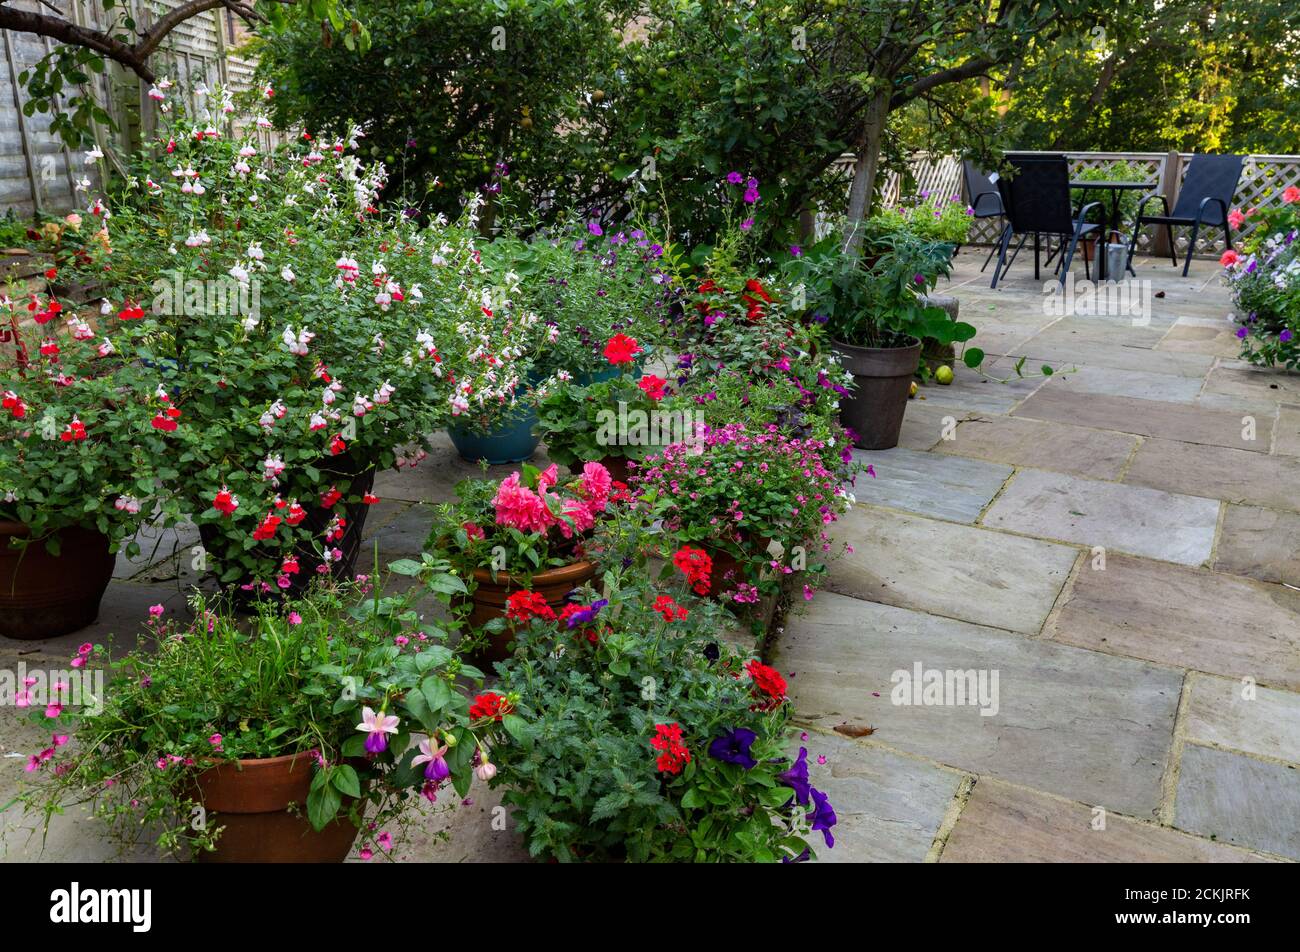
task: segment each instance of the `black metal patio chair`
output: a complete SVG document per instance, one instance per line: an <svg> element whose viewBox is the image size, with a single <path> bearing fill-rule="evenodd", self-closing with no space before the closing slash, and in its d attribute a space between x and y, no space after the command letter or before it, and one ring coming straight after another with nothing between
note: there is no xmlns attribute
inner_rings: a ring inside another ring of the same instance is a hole
<svg viewBox="0 0 1300 952"><path fill-rule="evenodd" d="M1127 264L1131 267L1140 229L1147 224L1166 227L1172 263L1177 266L1173 226L1191 226L1191 231L1182 274L1187 276L1198 233L1202 225L1223 228L1227 248L1231 249L1231 228L1228 215L1242 170L1244 156L1199 154L1192 157L1172 212L1164 195L1156 193L1144 197L1138 207L1127 253ZM1158 199L1165 210L1163 215L1147 215L1145 209L1149 203Z"/></svg>
<svg viewBox="0 0 1300 952"><path fill-rule="evenodd" d="M1090 212L1100 207L1100 201L1083 204L1076 216L1072 210L1069 183L1069 166L1064 156L1029 156L1007 155L1014 174L999 179L998 186L1009 222L1000 238L998 263L990 287L995 288L1031 234L1034 240L1035 280L1040 277L1042 235L1060 237L1064 248L1064 256L1060 264L1060 281L1063 287L1080 239L1100 231L1101 224L1086 221ZM1007 251L1013 236L1021 239L1009 263ZM1088 261L1085 255L1085 276L1091 278Z"/></svg>
<svg viewBox="0 0 1300 952"><path fill-rule="evenodd" d="M977 168L973 162L966 160L963 164L963 174L968 201L972 210L972 217L978 221L992 218L1005 219L1005 211L1002 201L1002 197L992 177L981 169ZM983 272L992 258L997 246L995 241L980 271Z"/></svg>

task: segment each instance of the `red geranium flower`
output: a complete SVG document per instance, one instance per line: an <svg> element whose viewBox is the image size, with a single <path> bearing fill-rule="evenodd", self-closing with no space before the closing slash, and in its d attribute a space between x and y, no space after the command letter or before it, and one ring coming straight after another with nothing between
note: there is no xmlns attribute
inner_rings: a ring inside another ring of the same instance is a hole
<svg viewBox="0 0 1300 952"><path fill-rule="evenodd" d="M666 380L655 375L647 374L642 377L637 386L649 397L653 400L658 401L664 397L664 389L667 383Z"/></svg>
<svg viewBox="0 0 1300 952"><path fill-rule="evenodd" d="M754 686L756 699L760 702L755 707L760 710L771 710L780 705L786 698L787 684L783 676L777 670L752 659L744 666L750 676Z"/></svg>
<svg viewBox="0 0 1300 952"><path fill-rule="evenodd" d="M702 595L707 594L710 589L710 576L713 568L711 559L704 550L684 547L673 555L673 563L686 577L687 581L696 593Z"/></svg>
<svg viewBox="0 0 1300 952"><path fill-rule="evenodd" d="M508 620L520 623L526 623L534 617L539 617L549 621L554 621L556 617L554 611L541 594L525 590L516 592L507 597L506 608L506 616Z"/></svg>
<svg viewBox="0 0 1300 952"><path fill-rule="evenodd" d="M668 623L677 620L685 620L689 613L687 609L679 605L668 595L659 595L654 602L653 609L661 614Z"/></svg>
<svg viewBox="0 0 1300 952"><path fill-rule="evenodd" d="M678 774L691 759L688 748L681 742L682 730L678 723L671 724L657 724L655 728L656 734L650 741L652 748L661 752L656 760L658 770L665 773Z"/></svg>
<svg viewBox="0 0 1300 952"><path fill-rule="evenodd" d="M491 692L475 696L474 701L469 710L469 715L472 721L488 719L499 721L513 709L507 698Z"/></svg>
<svg viewBox="0 0 1300 952"><path fill-rule="evenodd" d="M604 355L610 363L615 365L631 363L636 355L643 352L636 340L620 333L611 338L607 343L604 351Z"/></svg>

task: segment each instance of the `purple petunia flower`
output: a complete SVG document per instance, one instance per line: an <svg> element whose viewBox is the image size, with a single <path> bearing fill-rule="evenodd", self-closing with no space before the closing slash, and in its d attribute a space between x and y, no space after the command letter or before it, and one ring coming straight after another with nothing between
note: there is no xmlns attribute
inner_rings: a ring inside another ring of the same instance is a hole
<svg viewBox="0 0 1300 952"><path fill-rule="evenodd" d="M737 728L729 731L711 741L708 750L710 756L723 762L739 766L746 770L752 769L758 762L750 755L750 750L757 738L756 732L743 728Z"/></svg>
<svg viewBox="0 0 1300 952"><path fill-rule="evenodd" d="M795 801L802 806L808 806L811 791L807 761L807 748L801 747L797 758L789 769L779 774L777 778L780 783L790 787L795 792Z"/></svg>
<svg viewBox="0 0 1300 952"><path fill-rule="evenodd" d="M728 172L726 179L729 184L736 185L741 185L745 178L737 171Z"/></svg>
<svg viewBox="0 0 1300 952"><path fill-rule="evenodd" d="M802 256L802 252L801 248L797 245L791 245L789 249L790 254L794 257L798 257Z"/></svg>
<svg viewBox="0 0 1300 952"><path fill-rule="evenodd" d="M823 832L824 838L828 848L834 848L834 838L830 830L839 821L826 795L820 791L810 787L810 793L815 806L812 815L811 830Z"/></svg>
<svg viewBox="0 0 1300 952"><path fill-rule="evenodd" d="M751 204L757 203L760 197L758 189L754 187L748 187L745 191L743 198L746 203Z"/></svg>
<svg viewBox="0 0 1300 952"><path fill-rule="evenodd" d="M594 602L589 606L585 606L568 617L567 628L572 629L582 625L590 624L602 608L609 604L607 599L601 599Z"/></svg>
<svg viewBox="0 0 1300 952"><path fill-rule="evenodd" d="M1248 331L1246 327L1242 326L1238 330L1235 335L1240 339L1245 339L1248 335Z"/></svg>
<svg viewBox="0 0 1300 952"><path fill-rule="evenodd" d="M603 230L597 220L588 221L587 229L594 236L603 236Z"/></svg>
<svg viewBox="0 0 1300 952"><path fill-rule="evenodd" d="M1292 331L1288 328L1281 330L1279 337L1279 342L1284 343L1289 342L1293 337Z"/></svg>

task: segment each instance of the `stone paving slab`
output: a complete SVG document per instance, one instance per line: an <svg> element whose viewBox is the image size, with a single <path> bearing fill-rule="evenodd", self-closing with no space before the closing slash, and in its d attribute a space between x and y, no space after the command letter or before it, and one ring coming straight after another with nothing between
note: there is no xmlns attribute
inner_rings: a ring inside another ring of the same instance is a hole
<svg viewBox="0 0 1300 952"><path fill-rule="evenodd" d="M1234 325L1221 318L1214 319L1181 317L1157 346L1156 350L1201 354L1225 357L1235 357L1240 351L1240 343L1235 334Z"/></svg>
<svg viewBox="0 0 1300 952"><path fill-rule="evenodd" d="M1037 361L1030 366L1036 366L1038 362L1048 362L1060 371L1075 366L1102 366L1131 371L1179 374L1202 379L1213 366L1215 358L1207 355L1154 350L1147 347L1127 346L1122 343L1106 343L1079 338L1044 337L1040 334L1021 344L1021 351L1031 354Z"/></svg>
<svg viewBox="0 0 1300 952"><path fill-rule="evenodd" d="M1270 861L1246 851L1111 813L1104 815L1105 828L1095 830L1092 806L1065 801L989 779L980 779L976 785L946 843L939 862L975 863L1120 862L1132 863L1217 862L1266 862Z"/></svg>
<svg viewBox="0 0 1300 952"><path fill-rule="evenodd" d="M1085 393L1065 388L1043 388L1014 410L1014 416L1079 425L1183 442L1217 445L1263 453L1268 453L1272 426L1272 419L1258 417L1255 421L1255 440L1243 439L1243 413L1163 402Z"/></svg>
<svg viewBox="0 0 1300 952"><path fill-rule="evenodd" d="M1267 455L1257 452L1149 438L1139 448L1124 479L1125 483L1190 495L1224 500L1233 503L1300 511L1300 458Z"/></svg>
<svg viewBox="0 0 1300 952"><path fill-rule="evenodd" d="M376 543L381 565L403 557L418 556L422 551L433 524L434 514L432 505L417 504L403 510L386 524L380 527L364 542L362 555L358 561L358 567L369 564Z"/></svg>
<svg viewBox="0 0 1300 952"><path fill-rule="evenodd" d="M789 691L800 717L823 729L846 723L876 727L870 740L964 770L995 777L1134 815L1148 816L1158 807L1162 776L1169 752L1182 675L1152 665L1050 643L916 612L822 592L810 604L808 614L790 620L774 652L774 663L788 674ZM904 706L891 703L892 672L911 672L918 662L926 669L998 672L998 710L995 716L983 716L975 705Z"/></svg>
<svg viewBox="0 0 1300 952"><path fill-rule="evenodd" d="M875 508L858 504L834 526L834 536L849 541L855 550L831 564L830 587L834 592L1019 632L1036 633L1051 609L1077 555L1072 548Z"/></svg>
<svg viewBox="0 0 1300 952"><path fill-rule="evenodd" d="M134 538L142 550L134 558L128 557L124 546L117 554L113 578L130 579L139 576L151 567L175 555L179 551L188 552L189 548L199 543L198 528L190 524L169 528L154 526L143 526Z"/></svg>
<svg viewBox="0 0 1300 952"><path fill-rule="evenodd" d="M1241 360L1222 360L1209 374L1206 381L1206 390L1256 400L1273 400L1300 406L1300 375L1283 370L1257 367Z"/></svg>
<svg viewBox="0 0 1300 952"><path fill-rule="evenodd" d="M945 430L952 428L970 416L970 412L930 402L923 391L916 399L909 400L906 411L898 445L904 449L923 450L929 449L942 439Z"/></svg>
<svg viewBox="0 0 1300 952"><path fill-rule="evenodd" d="M1300 694L1260 687L1209 675L1192 674L1186 689L1188 696L1186 735L1188 740L1300 765Z"/></svg>
<svg viewBox="0 0 1300 952"><path fill-rule="evenodd" d="M1045 383L1042 377L1026 377L1003 383L998 380L989 378L959 364L954 369L954 380L948 386L932 383L921 386L920 391L929 403L963 410L990 413L1006 413Z"/></svg>
<svg viewBox="0 0 1300 952"><path fill-rule="evenodd" d="M72 633L55 638L36 641L21 641L0 637L0 650L35 651L64 659L72 659L80 645L87 642L102 644L115 656L133 648L149 614L150 605L163 604L166 617L188 621L192 616L187 605L188 592L180 590L174 583L144 584L114 580L110 584L101 603L99 617L91 625Z"/></svg>
<svg viewBox="0 0 1300 952"><path fill-rule="evenodd" d="M859 482L857 498L871 504L891 507L958 522L973 523L1013 471L1009 466L900 448L881 451L853 450L853 458L859 463L873 466L877 478Z"/></svg>
<svg viewBox="0 0 1300 952"><path fill-rule="evenodd" d="M891 751L854 742L846 737L813 732L797 746L807 747L811 785L827 794L839 818L834 830L835 846L828 850L817 833L812 835L819 863L886 862L920 862L925 859L963 775ZM819 754L827 757L824 766L817 763Z"/></svg>
<svg viewBox="0 0 1300 952"><path fill-rule="evenodd" d="M1077 371L1054 376L1045 386L1056 389L1062 388L1088 393L1174 403L1188 403L1194 401L1202 389L1203 380L1185 375L1124 370L1099 366L1081 366Z"/></svg>
<svg viewBox="0 0 1300 952"><path fill-rule="evenodd" d="M1284 587L1198 569L1111 554L1104 570L1094 570L1086 563L1062 598L1059 613L1048 623L1044 634L1053 640L1092 649L1235 678L1251 676L1261 685L1300 691L1300 594Z"/></svg>
<svg viewBox="0 0 1300 952"><path fill-rule="evenodd" d="M954 440L940 441L933 451L1012 465L1064 472L1097 479L1116 479L1138 443L1137 436L1015 417L977 416L958 425Z"/></svg>
<svg viewBox="0 0 1300 952"><path fill-rule="evenodd" d="M1294 456L1300 456L1300 409L1286 407L1282 407L1277 421L1276 428L1274 452L1279 455Z"/></svg>
<svg viewBox="0 0 1300 952"><path fill-rule="evenodd" d="M986 526L1008 529L1034 536L1056 539L1190 565L1202 564L1211 556L1219 505L1217 501L1036 470L1019 470L981 521Z"/></svg>
<svg viewBox="0 0 1300 952"><path fill-rule="evenodd" d="M1230 505L1226 507L1213 567L1218 571L1247 576L1266 582L1300 586L1300 513L1245 506Z"/></svg>
<svg viewBox="0 0 1300 952"><path fill-rule="evenodd" d="M1300 772L1296 768L1265 762L1233 753L1188 744L1183 752L1175 804L1175 825L1186 830L1227 842L1300 860Z"/></svg>

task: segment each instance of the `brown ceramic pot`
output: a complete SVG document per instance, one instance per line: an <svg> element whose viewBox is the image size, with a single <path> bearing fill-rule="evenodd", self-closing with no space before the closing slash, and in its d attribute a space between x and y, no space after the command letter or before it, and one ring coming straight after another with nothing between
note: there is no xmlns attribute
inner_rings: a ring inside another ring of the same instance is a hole
<svg viewBox="0 0 1300 952"><path fill-rule="evenodd" d="M531 585L525 585L522 580L505 573L497 573L495 580L488 569L478 568L474 570L476 589L470 597L472 608L469 620L472 627L481 627L493 619L505 617L507 599L513 593L526 589L540 594L556 612L561 610L570 591L590 581L596 574L596 564L582 559L569 565L543 571L532 575ZM481 660L489 662L504 660L508 655L507 646L513 636L512 629L508 628L491 635L489 644L480 655Z"/></svg>
<svg viewBox="0 0 1300 952"><path fill-rule="evenodd" d="M0 636L28 640L50 638L70 633L93 623L98 615L100 602L114 571L115 557L109 550L109 538L98 531L77 527L59 531L60 555L50 555L43 541L35 541L22 548L13 547L10 540L30 536L30 529L23 523L0 521Z"/></svg>
<svg viewBox="0 0 1300 952"><path fill-rule="evenodd" d="M210 815L208 821L224 828L212 853L199 853L197 861L221 863L339 863L347 857L359 830L345 815L317 832L306 817L306 802L312 778L313 760L307 753L269 758L223 763L196 775L197 798Z"/></svg>

